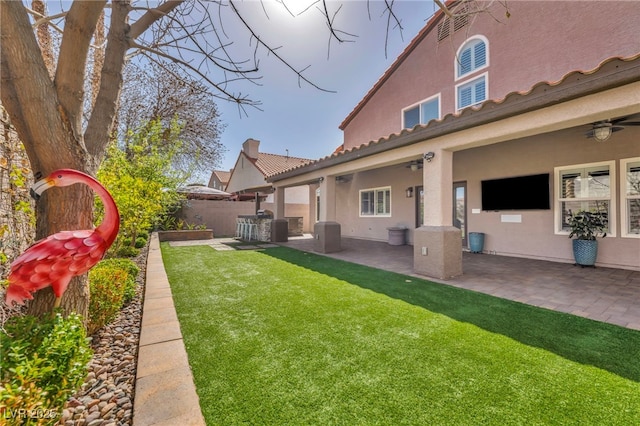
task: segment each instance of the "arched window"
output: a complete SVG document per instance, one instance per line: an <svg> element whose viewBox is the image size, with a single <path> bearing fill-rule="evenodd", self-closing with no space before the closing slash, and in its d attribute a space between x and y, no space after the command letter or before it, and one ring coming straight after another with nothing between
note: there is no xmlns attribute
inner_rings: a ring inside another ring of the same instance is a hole
<svg viewBox="0 0 640 426"><path fill-rule="evenodd" d="M488 41L483 37L477 36L470 39L462 45L456 57L456 78L460 78L482 68L486 67L488 64Z"/></svg>
<svg viewBox="0 0 640 426"><path fill-rule="evenodd" d="M470 38L462 44L455 58L456 88L456 110L460 110L464 108L482 103L488 98L488 71L478 75L477 71L488 67L489 63L488 40L483 36L477 35Z"/></svg>

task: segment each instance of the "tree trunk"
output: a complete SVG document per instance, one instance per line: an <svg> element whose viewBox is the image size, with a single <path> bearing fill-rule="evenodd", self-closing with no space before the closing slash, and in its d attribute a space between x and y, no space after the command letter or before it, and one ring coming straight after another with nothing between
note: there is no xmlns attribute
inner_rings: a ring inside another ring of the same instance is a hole
<svg viewBox="0 0 640 426"><path fill-rule="evenodd" d="M37 239L42 239L49 235L62 230L75 229L93 229L92 221L93 213L94 195L91 189L84 185L77 184L69 187L59 188L52 188L44 192L36 206L37 227ZM73 279L63 297L61 306L65 315L75 312L83 316L86 320L88 312L89 296L88 280L85 275ZM34 293L34 300L29 304L28 313L33 315L40 316L51 311L55 298L51 288Z"/></svg>
<svg viewBox="0 0 640 426"><path fill-rule="evenodd" d="M78 73L80 81L71 81L68 75L63 79L61 88L51 79L22 2L0 1L0 41L2 45L0 52L0 73L2 80L1 100L7 111L25 148L35 175L46 175L59 168L72 168L95 175L97 167L85 147L80 122L82 95L76 88L82 89L82 72ZM92 229L93 193L87 186L75 185L67 188L53 188L45 192L36 205L36 238L40 239L63 230ZM62 301L63 312L76 312L86 317L88 310L88 291L86 276L74 279ZM30 314L39 316L51 311L53 304L53 293L49 290L36 292L28 310ZM72 48L74 34L68 34L67 39L67 61L63 57L66 52L61 52L59 64L66 61L67 67L86 62L79 58L87 48ZM76 21L88 13L84 10L97 6L91 2L83 2L76 7ZM75 36L78 43L89 38L85 32L82 36Z"/></svg>
<svg viewBox="0 0 640 426"><path fill-rule="evenodd" d="M115 0L111 2L110 21L102 67L96 59L96 71L100 69L99 84L97 74L93 78L93 108L83 131L84 83L90 45L107 0L73 1L65 16L65 24L54 77L51 78L24 5L22 1L0 0L0 99L25 148L35 177L44 176L59 168L72 168L95 176L100 162L104 156L111 132L122 82L126 51L133 45L133 40L149 29L152 24L180 5L182 0L161 1L156 9L150 9L133 24L129 25L130 0ZM38 240L61 230L92 229L94 195L88 187L75 185L67 188L53 188L45 192L37 204L36 211ZM86 317L89 302L87 280L85 276L73 280L63 298L61 306L66 313L74 311ZM53 296L51 290L36 292L28 312L38 315L49 312L53 304ZM36 7L42 9L41 0L33 0ZM44 45L46 36L41 30Z"/></svg>

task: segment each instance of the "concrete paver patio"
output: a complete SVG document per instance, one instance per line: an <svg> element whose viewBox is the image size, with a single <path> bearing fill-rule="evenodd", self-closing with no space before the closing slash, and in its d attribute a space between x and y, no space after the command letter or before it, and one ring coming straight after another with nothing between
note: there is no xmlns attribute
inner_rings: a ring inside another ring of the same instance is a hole
<svg viewBox="0 0 640 426"><path fill-rule="evenodd" d="M342 251L328 254L326 256L418 277L536 306L568 313L633 329L640 330L640 271L605 268L583 268L571 264L486 254L463 253L463 275L449 280L438 280L414 274L413 269L413 246L393 246L383 242L342 238ZM293 238L281 245L313 253L314 240L310 238Z"/></svg>

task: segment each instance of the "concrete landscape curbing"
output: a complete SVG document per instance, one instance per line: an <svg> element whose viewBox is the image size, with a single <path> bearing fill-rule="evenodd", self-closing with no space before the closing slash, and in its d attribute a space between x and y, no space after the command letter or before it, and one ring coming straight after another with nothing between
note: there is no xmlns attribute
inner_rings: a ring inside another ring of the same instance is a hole
<svg viewBox="0 0 640 426"><path fill-rule="evenodd" d="M136 378L133 420L133 426L170 425L205 425L181 333L169 284L162 260L158 236L155 232L151 237L147 262L146 279Z"/></svg>

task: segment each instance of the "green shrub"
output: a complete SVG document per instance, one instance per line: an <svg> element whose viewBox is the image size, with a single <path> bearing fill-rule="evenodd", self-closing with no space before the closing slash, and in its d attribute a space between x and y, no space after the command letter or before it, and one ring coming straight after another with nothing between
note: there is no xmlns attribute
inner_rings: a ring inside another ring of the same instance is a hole
<svg viewBox="0 0 640 426"><path fill-rule="evenodd" d="M111 258L103 260L96 265L94 269L98 268L119 269L123 270L127 273L127 277L124 288L123 299L123 304L130 302L135 297L136 285L136 279L140 271L139 267L130 259L120 258Z"/></svg>
<svg viewBox="0 0 640 426"><path fill-rule="evenodd" d="M140 250L130 246L122 246L124 247L120 247L117 251L117 255L121 257L133 257L137 256L140 252Z"/></svg>
<svg viewBox="0 0 640 426"><path fill-rule="evenodd" d="M0 412L7 424L52 425L58 421L65 401L78 390L86 376L88 363L92 355L80 315L72 314L65 318L59 313L54 316L38 319L32 316L14 317L8 320L4 330L0 330L2 355L0 359Z"/></svg>
<svg viewBox="0 0 640 426"><path fill-rule="evenodd" d="M101 268L95 267L89 273L90 298L89 307L89 315L87 328L90 335L114 319L123 304L124 296L124 291L128 277L127 272L122 269L105 267Z"/></svg>
<svg viewBox="0 0 640 426"><path fill-rule="evenodd" d="M132 238L130 237L123 237L121 240L121 245L124 246L131 246L132 244Z"/></svg>
<svg viewBox="0 0 640 426"><path fill-rule="evenodd" d="M146 239L142 237L138 237L135 242L134 247L139 249L140 248L145 247L147 243L147 239Z"/></svg>
<svg viewBox="0 0 640 426"><path fill-rule="evenodd" d="M139 230L137 236L143 238L148 241L149 237L149 232L145 230Z"/></svg>

